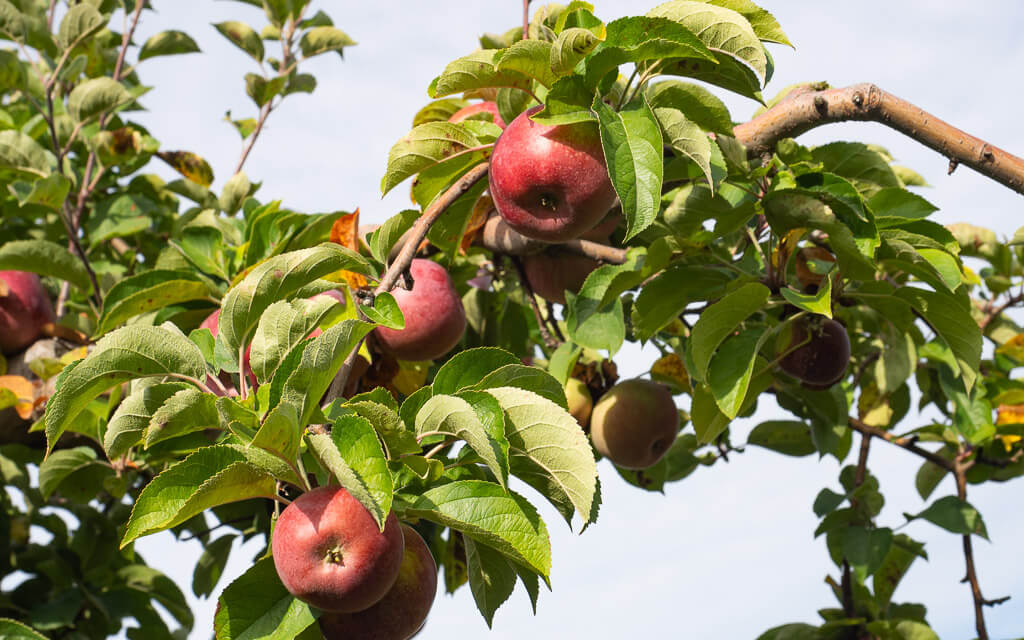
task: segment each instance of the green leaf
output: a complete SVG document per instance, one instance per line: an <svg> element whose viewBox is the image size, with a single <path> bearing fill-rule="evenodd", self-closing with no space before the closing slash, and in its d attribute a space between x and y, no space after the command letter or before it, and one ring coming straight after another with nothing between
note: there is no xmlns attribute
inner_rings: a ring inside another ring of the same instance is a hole
<svg viewBox="0 0 1024 640"><path fill-rule="evenodd" d="M691 418L698 440L702 444L711 442L728 428L731 420L720 409L713 394L706 384L695 384L693 391L693 400L691 408ZM772 385L773 379L767 361L759 357L754 365L755 371L760 372L751 378L746 395L740 407L739 414L743 414L757 399L761 394Z"/></svg>
<svg viewBox="0 0 1024 640"><path fill-rule="evenodd" d="M956 373L962 378L969 393L978 375L982 348L982 336L977 324L973 319L969 311L965 309L950 295L912 287L900 287L894 295L907 303L916 310L935 331L939 337L950 349L955 357L957 369Z"/></svg>
<svg viewBox="0 0 1024 640"><path fill-rule="evenodd" d="M52 448L69 424L90 401L106 390L132 379L153 376L185 377L196 380L204 379L206 372L205 359L197 346L177 330L163 327L135 326L116 330L100 340L93 351L84 359L66 367L58 379L56 391L47 403L45 416L48 451Z"/></svg>
<svg viewBox="0 0 1024 640"><path fill-rule="evenodd" d="M223 341L230 352L237 353L242 344L256 327L262 314L273 302L286 299L296 294L300 289L319 278L340 270L345 270L368 275L375 275L367 260L352 251L334 243L325 243L320 245L274 256L256 267L239 283L228 292L222 302L222 315L220 319L218 340Z"/></svg>
<svg viewBox="0 0 1024 640"><path fill-rule="evenodd" d="M461 480L429 489L405 510L408 516L423 518L454 529L477 542L494 548L510 559L527 567L547 579L550 571L550 541L546 527L534 508L526 499L512 492L507 492L498 484L474 480Z"/></svg>
<svg viewBox="0 0 1024 640"><path fill-rule="evenodd" d="M18 130L10 129L0 131L0 171L18 178L36 179L48 176L56 163L55 156L43 147L32 138Z"/></svg>
<svg viewBox="0 0 1024 640"><path fill-rule="evenodd" d="M758 353L769 333L759 326L741 332L737 335L727 337L716 351L709 364L707 374L708 384L722 413L731 420L738 415L746 397Z"/></svg>
<svg viewBox="0 0 1024 640"><path fill-rule="evenodd" d="M467 536L464 540L466 552L466 559L470 588L477 607L491 629L494 613L508 598L514 589L517 578L517 572L501 553L483 544L476 543Z"/></svg>
<svg viewBox="0 0 1024 640"><path fill-rule="evenodd" d="M679 155L690 159L701 169L709 185L714 185L710 163L711 157L711 142L706 133L695 123L687 119L683 112L674 108L659 107L652 110L661 128L665 143Z"/></svg>
<svg viewBox="0 0 1024 640"><path fill-rule="evenodd" d="M762 309L771 293L769 289L760 283L749 283L733 291L717 302L709 306L700 316L691 333L692 359L697 370L690 375L697 375L699 379L704 379L707 375L709 365L714 352L725 338L735 330L737 326L752 314Z"/></svg>
<svg viewBox="0 0 1024 640"><path fill-rule="evenodd" d="M592 108L599 118L602 145L610 177L621 202L627 228L626 241L645 229L654 221L660 208L661 191L663 171L663 141L661 131L654 113L643 97L638 101L634 102L617 112L596 97Z"/></svg>
<svg viewBox="0 0 1024 640"><path fill-rule="evenodd" d="M229 446L215 445L200 449L156 476L141 492L133 508L120 547L123 548L136 539L177 525L209 508L237 501L260 497L270 499L276 494L276 482L273 476L248 461L243 453Z"/></svg>
<svg viewBox="0 0 1024 640"><path fill-rule="evenodd" d="M15 182L7 186L9 190L18 200L20 206L35 204L56 211L61 211L71 185L70 181L61 174L52 174L44 178L36 180L30 183L22 182Z"/></svg>
<svg viewBox="0 0 1024 640"><path fill-rule="evenodd" d="M387 193L406 179L428 168L457 153L479 146L479 140L462 125L445 122L429 122L417 126L393 145L389 152L387 169L381 184L382 195Z"/></svg>
<svg viewBox="0 0 1024 640"><path fill-rule="evenodd" d="M479 390L485 390L501 387L514 387L534 393L556 404L564 409L568 408L563 386L552 375L537 367L515 363L502 366L489 373L476 383L473 388Z"/></svg>
<svg viewBox="0 0 1024 640"><path fill-rule="evenodd" d="M106 26L106 21L98 10L90 4L84 3L70 7L61 22L57 36L57 41L62 49L69 49Z"/></svg>
<svg viewBox="0 0 1024 640"><path fill-rule="evenodd" d="M434 395L421 406L416 416L415 427L418 439L438 435L462 439L476 452L492 472L502 486L506 488L509 470L508 453L509 446L504 434L505 426L501 407L496 405L489 406L477 393L466 398L448 395Z"/></svg>
<svg viewBox="0 0 1024 640"><path fill-rule="evenodd" d="M848 179L861 191L872 195L882 188L902 186L886 159L877 151L865 144L857 142L834 142L811 150L813 161L823 163L825 170Z"/></svg>
<svg viewBox="0 0 1024 640"><path fill-rule="evenodd" d="M39 466L39 489L44 499L48 499L55 492L62 482L70 476L91 466L98 464L96 452L88 446L82 446L58 451L50 455Z"/></svg>
<svg viewBox="0 0 1024 640"><path fill-rule="evenodd" d="M453 394L464 389L481 388L477 386L488 374L508 365L520 365L520 359L503 349L492 347L482 347L462 351L454 355L440 367L435 375L432 386L433 394Z"/></svg>
<svg viewBox="0 0 1024 640"><path fill-rule="evenodd" d="M680 110L690 122L696 123L702 130L733 136L732 118L724 102L708 90L696 84L675 80L667 80L649 86L646 91L648 100L656 115L659 107Z"/></svg>
<svg viewBox="0 0 1024 640"><path fill-rule="evenodd" d="M939 499L930 505L923 511L915 515L905 513L904 516L909 520L922 518L953 533L965 535L978 535L987 540L988 536L986 527L979 512L973 506L957 497L951 495Z"/></svg>
<svg viewBox="0 0 1024 640"><path fill-rule="evenodd" d="M497 72L516 72L532 78L545 87L550 87L556 79L550 61L554 54L551 43L540 40L520 40L510 47L500 50L494 58Z"/></svg>
<svg viewBox="0 0 1024 640"><path fill-rule="evenodd" d="M241 576L226 587L218 599L214 622L215 640L291 640L299 636L307 628L314 624L320 612L292 596L280 581L272 557L264 557L258 561Z"/></svg>
<svg viewBox="0 0 1024 640"><path fill-rule="evenodd" d="M156 269L120 280L109 291L103 301L103 308L95 334L103 335L129 319L147 312L174 304L194 300L210 300L214 293L210 289L207 282L192 272Z"/></svg>
<svg viewBox="0 0 1024 640"><path fill-rule="evenodd" d="M180 623L187 629L191 628L194 623L194 618L184 595L176 584L165 573L140 563L121 567L117 572L117 579L132 589L141 591L161 604Z"/></svg>
<svg viewBox="0 0 1024 640"><path fill-rule="evenodd" d="M0 636L6 640L47 640L46 637L27 626L15 620L4 618L0 618ZM0 5L0 17L4 8ZM4 24L0 21L0 25Z"/></svg>
<svg viewBox="0 0 1024 640"><path fill-rule="evenodd" d="M195 596L199 598L208 598L213 592L226 566L233 543L237 536L233 534L226 534L205 545L193 571L192 590Z"/></svg>
<svg viewBox="0 0 1024 640"><path fill-rule="evenodd" d="M895 187L889 187L877 191L868 201L868 205L877 217L885 216L915 219L925 218L939 209L920 196L903 188Z"/></svg>
<svg viewBox="0 0 1024 640"><path fill-rule="evenodd" d="M737 12L747 19L757 36L763 41L793 46L784 33L776 19L767 11L761 8L749 0L698 0L730 9Z"/></svg>
<svg viewBox="0 0 1024 640"><path fill-rule="evenodd" d="M596 520L597 490L597 469L590 443L577 422L564 408L530 391L513 387L499 387L485 390L497 399L508 418L506 430L511 455L519 464L518 477L531 476L542 479L544 484L552 487L556 494L567 498L580 515L585 527Z"/></svg>
<svg viewBox="0 0 1024 640"><path fill-rule="evenodd" d="M78 123L85 123L97 117L106 112L134 101L135 97L120 83L108 77L101 77L87 80L74 88L68 98L68 111Z"/></svg>
<svg viewBox="0 0 1024 640"><path fill-rule="evenodd" d="M0 245L0 270L15 270L32 272L65 280L87 293L91 292L92 288L88 274L81 261L69 252L65 247L46 240L19 240L17 241L8 241Z"/></svg>
<svg viewBox="0 0 1024 640"><path fill-rule="evenodd" d="M623 63L650 63L667 59L679 59L712 61L713 57L707 46L701 41L698 30L688 28L664 17L645 17L636 16L618 19L607 25L605 39L586 60L586 82L588 87L595 87L610 72Z"/></svg>
<svg viewBox="0 0 1024 640"><path fill-rule="evenodd" d="M0 0L0 30L13 39L18 42L23 42L25 33L27 26L24 14L14 5L8 0Z"/></svg>
<svg viewBox="0 0 1024 640"><path fill-rule="evenodd" d="M766 53L751 25L744 16L729 8L696 1L676 0L661 5L648 12L648 16L663 17L677 22L696 34L711 51L733 58L737 62L747 66L754 70L762 83L766 82L769 63Z"/></svg>
<svg viewBox="0 0 1024 640"><path fill-rule="evenodd" d="M870 529L859 526L852 526L841 530L839 540L842 553L861 582L880 568L891 547L893 539L893 531L888 528L878 528Z"/></svg>
<svg viewBox="0 0 1024 640"><path fill-rule="evenodd" d="M111 416L105 432L103 445L109 459L115 459L122 456L132 447L140 442L154 414L174 394L193 387L185 383L175 382L151 384L147 380L132 385L131 393L121 402Z"/></svg>
<svg viewBox="0 0 1024 640"><path fill-rule="evenodd" d="M283 92L287 78L279 76L275 76L269 80L258 74L252 73L245 74L246 88L246 93L255 103L258 107L262 107Z"/></svg>
<svg viewBox="0 0 1024 640"><path fill-rule="evenodd" d="M548 63L550 70L557 76L567 75L573 71L574 67L597 47L604 38L587 28L573 27L561 32L551 46Z"/></svg>
<svg viewBox="0 0 1024 640"><path fill-rule="evenodd" d="M184 32L176 30L167 30L151 36L145 43L139 53L139 62L156 56L176 55L200 52L200 48L190 36Z"/></svg>
<svg viewBox="0 0 1024 640"><path fill-rule="evenodd" d="M697 301L718 297L722 289L729 280L729 276L721 271L704 266L695 266L678 263L669 267L646 283L634 303L633 323L636 334L641 340L647 340L675 319L690 304Z"/></svg>
<svg viewBox="0 0 1024 640"><path fill-rule="evenodd" d="M531 78L515 71L500 71L496 68L500 50L481 50L449 63L441 75L432 81L428 91L431 98L438 98L475 89L506 87L529 91L533 88Z"/></svg>
<svg viewBox="0 0 1024 640"><path fill-rule="evenodd" d="M303 56L308 58L332 51L342 52L344 47L353 46L358 44L343 31L333 26L317 26L304 33L299 43Z"/></svg>
<svg viewBox="0 0 1024 640"><path fill-rule="evenodd" d="M387 292L383 292L374 298L374 302L372 307L364 305L360 307L360 311L371 321L387 328L400 330L405 328L405 320L401 310L393 295Z"/></svg>
<svg viewBox="0 0 1024 640"><path fill-rule="evenodd" d="M873 575L873 583L875 600L883 610L888 607L893 593L912 563L919 557L927 559L927 555L924 551L924 545L903 534L893 536L892 544L882 563L875 571Z"/></svg>
<svg viewBox="0 0 1024 640"><path fill-rule="evenodd" d="M332 313L341 311L344 307L339 305L334 298L324 295L310 299L280 300L271 304L261 316L251 342L250 365L259 382L264 383L270 380L285 357L300 341L304 339Z"/></svg>
<svg viewBox="0 0 1024 640"><path fill-rule="evenodd" d="M226 21L213 25L223 36L258 62L262 62L264 57L264 48L262 40L257 32L247 24L236 21Z"/></svg>
<svg viewBox="0 0 1024 640"><path fill-rule="evenodd" d="M780 292L785 299L796 307L813 313L822 315L828 318L832 319L832 297L831 288L832 278L828 277L823 280L817 292L813 294L807 294L793 290L787 287L782 288Z"/></svg>
<svg viewBox="0 0 1024 640"><path fill-rule="evenodd" d="M469 101L459 98L445 98L430 102L416 113L413 119L413 127L429 122L434 122L438 121L445 122L449 120L451 116L463 108L470 105Z"/></svg>
<svg viewBox="0 0 1024 640"><path fill-rule="evenodd" d="M373 328L372 324L349 319L332 327L319 336L306 343L299 363L284 383L281 397L282 401L295 405L299 410L299 424L304 425L308 423L314 411L319 408L320 399L330 386L346 357Z"/></svg>
<svg viewBox="0 0 1024 640"><path fill-rule="evenodd" d="M154 412L146 430L144 438L145 447L149 448L156 443L193 432L219 428L220 424L219 414L216 407L216 397L208 393L203 393L197 389L190 387L179 391L169 398Z"/></svg>
<svg viewBox="0 0 1024 640"><path fill-rule="evenodd" d="M572 124L580 122L596 121L597 117L590 108L596 98L595 90L586 85L583 77L576 75L571 75L560 79L552 87L545 99L544 108L530 118L536 122L547 125L555 125Z"/></svg>
<svg viewBox="0 0 1024 640"><path fill-rule="evenodd" d="M357 499L373 516L382 532L391 509L394 489L392 475L374 427L366 418L355 415L343 415L336 420L329 435L317 434L307 436L311 448L323 465L353 497Z"/></svg>
<svg viewBox="0 0 1024 640"><path fill-rule="evenodd" d="M800 457L813 454L816 450L809 427L804 423L796 421L766 421L758 425L753 429L748 437L748 444L760 446L787 455Z"/></svg>
<svg viewBox="0 0 1024 640"><path fill-rule="evenodd" d="M802 623L791 623L770 629L759 636L756 640L824 640L817 627Z"/></svg>
<svg viewBox="0 0 1024 640"><path fill-rule="evenodd" d="M407 209L391 217L377 230L370 235L368 243L373 256L378 262L386 264L391 250L405 233L411 228L420 215L419 211Z"/></svg>

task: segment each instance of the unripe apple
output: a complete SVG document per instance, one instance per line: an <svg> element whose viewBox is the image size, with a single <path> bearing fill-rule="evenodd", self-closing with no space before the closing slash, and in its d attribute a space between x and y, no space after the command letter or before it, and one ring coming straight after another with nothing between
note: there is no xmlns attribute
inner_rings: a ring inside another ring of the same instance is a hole
<svg viewBox="0 0 1024 640"><path fill-rule="evenodd" d="M349 613L364 610L378 602L394 585L402 563L404 543L400 524L393 512L388 515L383 533L368 510L346 490L337 486L325 486L302 494L283 510L273 531L272 552L277 573L287 590L302 601L326 611Z"/></svg>
<svg viewBox="0 0 1024 640"><path fill-rule="evenodd" d="M679 430L679 413L671 394L665 386L649 380L637 378L620 382L602 396L595 406L591 418L591 438L596 449L618 466L629 469L641 469L657 463L674 442Z"/></svg>
<svg viewBox="0 0 1024 640"><path fill-rule="evenodd" d="M43 325L56 322L55 313L47 293L37 274L21 271L0 271L0 279L4 286L0 286L0 291L6 290L6 295L0 295L0 353L9 354L22 350L34 342L42 335Z"/></svg>
<svg viewBox="0 0 1024 640"><path fill-rule="evenodd" d="M503 129L507 126L501 117L496 103L492 101L485 101L478 103L472 104L457 111L449 118L449 122L453 123L457 123L467 119L476 114L485 112L490 113L493 117L493 123Z"/></svg>
<svg viewBox="0 0 1024 640"><path fill-rule="evenodd" d="M437 585L437 571L435 562L426 543L414 529L403 524L401 528L404 535L404 553L398 576L393 586L382 599L365 610L348 614L326 613L318 620L325 640L406 640L414 636L423 625L434 601Z"/></svg>
<svg viewBox="0 0 1024 640"><path fill-rule="evenodd" d="M378 344L398 359L415 361L432 360L450 351L462 338L466 324L465 310L448 273L441 265L426 259L413 259L410 269L414 282L412 289L395 288L391 292L404 316L406 326L400 330L378 327L374 331Z"/></svg>
<svg viewBox="0 0 1024 640"><path fill-rule="evenodd" d="M549 242L563 242L577 237L596 226L605 216L616 200L616 193L609 178L597 124L590 122L551 126L535 122L529 118L542 108L537 106L520 114L506 128L496 142L491 159L489 173L489 187L496 209L509 225L524 235Z"/></svg>
<svg viewBox="0 0 1024 640"><path fill-rule="evenodd" d="M589 274L601 265L598 261L565 250L552 247L541 253L524 256L522 260L523 269L532 290L547 301L566 305L566 289L577 294Z"/></svg>
<svg viewBox="0 0 1024 640"><path fill-rule="evenodd" d="M586 384L577 378L569 378L565 386L565 391L569 412L577 421L582 428L586 427L589 421L594 406L591 394Z"/></svg>
<svg viewBox="0 0 1024 640"><path fill-rule="evenodd" d="M851 347L849 337L844 327L837 321L819 316L804 316L788 324L781 332L778 340L779 352L782 357L778 364L782 370L796 378L809 387L819 389L827 388L844 378L851 354Z"/></svg>

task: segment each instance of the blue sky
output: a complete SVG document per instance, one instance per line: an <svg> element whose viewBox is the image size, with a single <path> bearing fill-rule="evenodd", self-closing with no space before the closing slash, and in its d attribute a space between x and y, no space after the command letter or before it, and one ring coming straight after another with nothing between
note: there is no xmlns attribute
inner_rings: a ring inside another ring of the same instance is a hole
<svg viewBox="0 0 1024 640"><path fill-rule="evenodd" d="M571 534L551 508L542 511L552 533L554 592L541 594L536 618L520 589L498 613L490 635L466 587L452 597L439 595L421 638L626 637L751 638L774 625L796 621L817 622L817 608L836 606L822 579L834 570L822 541L811 539L816 520L810 506L820 488L838 486L835 460L792 459L755 448L669 487L664 496L630 488L603 462L604 502L599 522L582 536ZM382 200L378 190L389 147L410 128L412 114L427 101L426 86L448 61L470 52L483 31L500 32L516 24L521 7L519 0L330 2L313 0L360 44L347 51L344 63L329 55L308 65L321 82L315 94L294 96L273 114L245 169L253 180L264 182L259 196L308 213L361 207L364 221L379 221L408 206L408 188L400 186ZM797 48L772 47L777 73L765 96L795 82L825 80L839 86L867 80L998 146L1024 154L1024 131L1019 120L1024 45L1019 36L1024 6L1012 0L960 3L919 0L841 2L766 1ZM222 38L209 23L242 18L263 25L262 13L237 2L156 2L139 29L138 42L165 28L185 29L199 41L203 54L145 61L138 72L154 89L143 100L149 112L139 118L168 149L190 149L208 158L217 175L216 189L230 176L242 148L236 132L222 118L228 108L236 118L254 114L241 77L254 63ZM947 160L878 124L844 124L821 128L800 139L807 144L854 138L887 146L900 162L921 172L933 187L920 192L940 208L938 222L971 221L1011 235L1024 221L1020 196L963 168L947 177ZM988 598L1014 594L1011 602L987 611L992 638L1008 638L1024 634L1024 586L1017 547L1024 531L1016 484L971 489L970 499L984 514L992 541L975 543L982 587ZM958 537L917 521L903 531L926 542L931 561L916 563L895 598L928 605L929 619L943 638L974 638L969 589L958 582L965 572ZM912 487L918 461L905 452L875 442L870 465L888 499L879 523L896 527L924 505ZM164 534L144 540L137 546L149 562L169 573L188 591L198 544L175 543ZM647 11L655 2L605 0L596 2L598 14L606 20ZM631 347L615 357L624 376L641 374L652 358ZM215 601L197 602L195 639L209 638ZM741 443L754 424L780 414L763 405L754 418L733 424L734 442ZM737 121L748 119L757 104L719 91ZM253 546L235 554L220 587L246 568ZM936 497L954 492L948 480L935 492Z"/></svg>

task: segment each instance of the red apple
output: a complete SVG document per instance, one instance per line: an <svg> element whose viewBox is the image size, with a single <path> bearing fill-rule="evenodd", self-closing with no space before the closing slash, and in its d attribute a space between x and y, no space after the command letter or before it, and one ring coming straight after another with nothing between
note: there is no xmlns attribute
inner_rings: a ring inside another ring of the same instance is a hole
<svg viewBox="0 0 1024 640"><path fill-rule="evenodd" d="M410 268L414 283L411 290L397 288L391 291L405 318L405 328L400 330L378 327L374 331L378 344L398 359L415 361L432 360L446 354L461 340L466 324L465 311L448 273L441 265L426 259L413 259Z"/></svg>
<svg viewBox="0 0 1024 640"><path fill-rule="evenodd" d="M302 495L285 508L278 519L273 533L272 551L277 573L284 585L296 598L326 611L349 613L364 610L381 600L394 585L403 561L403 537L399 522L393 512L388 515L383 533L368 510L344 489L337 486L319 487Z"/></svg>
<svg viewBox="0 0 1024 640"><path fill-rule="evenodd" d="M617 384L599 399L594 407L590 421L592 441L596 449L604 456L620 467L631 469L640 469L648 467L659 461L669 449L677 437L679 426L679 414L671 393L664 385L645 379L629 379Z"/></svg>
<svg viewBox="0 0 1024 640"><path fill-rule="evenodd" d="M406 640L414 635L422 626L433 604L437 586L437 571L435 562L424 540L413 528L403 524L402 529L404 536L404 554L398 576L393 586L381 600L367 609L354 613L343 614L327 613L318 620L325 640Z"/></svg>
<svg viewBox="0 0 1024 640"><path fill-rule="evenodd" d="M472 104L457 111L449 118L449 122L457 123L467 119L476 114L485 112L492 114L494 124L504 129L506 125L499 113L496 103L492 101L486 101L478 103Z"/></svg>
<svg viewBox="0 0 1024 640"><path fill-rule="evenodd" d="M0 295L0 353L9 354L22 350L37 340L42 334L43 325L57 321L48 295L37 274L20 271L0 271L0 279L5 285L0 290L6 290L6 295Z"/></svg>
<svg viewBox="0 0 1024 640"><path fill-rule="evenodd" d="M492 153L489 174L489 187L496 209L509 225L524 235L549 242L563 242L577 237L596 226L605 216L616 201L616 195L608 174L597 123L589 122L553 126L536 123L528 117L542 109L538 106L521 113L509 124L498 139Z"/></svg>
<svg viewBox="0 0 1024 640"><path fill-rule="evenodd" d="M805 386L814 389L824 389L832 386L843 378L847 370L851 353L851 344L845 328L837 321L819 316L804 316L788 325L779 336L779 354L784 354L779 362L780 369L800 380Z"/></svg>

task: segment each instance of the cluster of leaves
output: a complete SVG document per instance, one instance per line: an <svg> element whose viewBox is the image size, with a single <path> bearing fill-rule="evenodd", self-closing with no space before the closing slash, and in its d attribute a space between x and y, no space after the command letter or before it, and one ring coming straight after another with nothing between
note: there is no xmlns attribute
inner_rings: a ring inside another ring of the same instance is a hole
<svg viewBox="0 0 1024 640"><path fill-rule="evenodd" d="M298 71L301 61L355 44L322 11L309 18L303 0L240 0L265 10L261 30L235 20L214 26L257 63L268 63L271 74L248 74L244 82L258 115L233 121L245 145L236 171L215 195L212 168L194 152L167 151L128 116L147 89L124 61L130 37L107 28L112 11L123 8L131 20L145 3L75 2L56 20L42 0L0 0L0 35L19 46L0 53L0 268L37 271L56 292L66 282L62 324L98 341L81 360L50 363L57 389L33 429L46 432L45 452L11 445L0 449L0 473L24 500L4 496L0 533L12 549L3 574L20 571L30 576L0 601L0 611L54 637L107 637L131 617L146 628L146 637L172 637L153 601L172 613L183 630L193 623L179 590L146 564L133 549L138 537L169 530L205 545L191 587L197 596L214 594L235 537L269 537L279 504L316 484L341 483L382 523L390 510L417 526L443 569L449 592L467 583L488 624L520 581L536 607L540 581L548 582L552 556L545 522L526 498L509 488L514 477L554 505L569 523L596 520L600 498L593 450L567 409L563 384L617 353L626 341L653 344L662 356L650 366L686 402L694 431L682 433L661 463L620 477L644 490L656 491L741 448L732 446L730 424L751 414L766 394L793 418L757 425L746 442L795 457L817 454L845 462L858 429L892 431L895 437L933 444L930 453L958 462L968 482L1005 481L1022 473L1024 385L1010 377L1024 360L1024 332L1001 313L1021 299L1024 254L987 231L965 226L947 229L927 219L936 208L907 188L924 184L914 172L894 165L885 149L848 141L811 148L783 139L768 161L749 160L724 103L696 80L760 101L774 66L764 43L790 44L773 16L746 0L671 0L646 14L603 23L588 2L536 9L524 40L522 28L482 37L477 51L450 63L428 87L432 100L414 115L413 129L392 148L381 190L387 191L414 176L411 208L356 241L357 216L342 213L304 214L261 200L241 167L270 112L288 95L315 89L315 78ZM467 242L488 210L480 206L483 180L456 199L430 229L428 254L447 265L462 297L470 327L460 349L444 362L399 363L365 344L375 326L402 328L404 320L393 298L358 290L380 280L393 247L442 193L487 159L501 130L485 117L451 124L447 119L472 99L493 99L506 123L535 104L539 123L598 127L624 221L613 240L628 250L623 264L604 264L569 296L561 320L533 314L521 284L499 255ZM819 530L844 577L830 580L841 607L822 610L823 625L788 625L768 631L763 637L839 638L852 627L884 638L930 638L923 606L892 602L893 591L916 557L925 557L921 542L876 523L884 500L863 460L842 470L839 490L822 489L813 510L822 519ZM220 594L215 628L218 640L274 629L278 637L315 637L319 612L286 593L265 555ZM840 319L852 340L851 366L845 378L825 391L806 388L776 366L784 348L778 342L791 323L812 315ZM908 519L920 518L961 535L987 535L980 516L960 493L943 497ZM199 50L190 36L176 30L157 34L139 49L139 61ZM833 255L813 287L800 282L794 265L803 248L824 247ZM347 360L363 358L348 398L323 398ZM916 488L927 500L950 468L925 461ZM183 174L170 184L142 171L154 155ZM896 425L932 406L937 418L896 436ZM540 322L554 322L567 338L551 349L541 341ZM47 546L27 538L28 525L40 525L55 537ZM0 630L32 637L19 622L0 622ZM197 327L219 309L219 332ZM982 361L984 336L996 344L995 355ZM266 57L267 43L281 42L281 58ZM344 303L317 294L340 289ZM964 259L978 259L984 268L968 269Z"/></svg>

